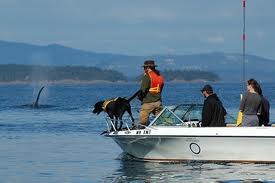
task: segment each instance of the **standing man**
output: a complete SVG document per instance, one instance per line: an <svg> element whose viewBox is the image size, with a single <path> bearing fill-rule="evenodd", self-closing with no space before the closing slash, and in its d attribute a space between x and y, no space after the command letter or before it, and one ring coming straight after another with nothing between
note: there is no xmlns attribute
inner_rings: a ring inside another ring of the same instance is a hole
<svg viewBox="0 0 275 183"><path fill-rule="evenodd" d="M140 92L139 96L138 96L142 103L142 105L139 114L139 123L138 128L144 128L144 126L148 126L149 124L149 117L152 112L155 116L156 115L162 110L161 93L164 85L164 78L156 68L157 66L153 60L146 60L143 65L144 71L144 75L142 78Z"/></svg>
<svg viewBox="0 0 275 183"><path fill-rule="evenodd" d="M203 95L205 98L203 106L202 115L202 122L201 126L204 127L222 127L226 126L225 121L226 111L223 106L221 101L219 100L218 96L214 93L213 92L213 88L209 85L205 85L201 91Z"/></svg>

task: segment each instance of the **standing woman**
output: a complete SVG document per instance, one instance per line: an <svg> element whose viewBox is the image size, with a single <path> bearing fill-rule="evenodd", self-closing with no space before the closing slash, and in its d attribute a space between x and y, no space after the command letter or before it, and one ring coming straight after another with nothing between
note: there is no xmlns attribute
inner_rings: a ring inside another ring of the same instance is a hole
<svg viewBox="0 0 275 183"><path fill-rule="evenodd" d="M242 121L242 126L259 126L259 122L258 115L260 115L262 110L262 99L260 95L258 93L259 89L259 85L257 81L254 79L249 79L247 82L247 92L242 98L240 105L240 110L243 114Z"/></svg>

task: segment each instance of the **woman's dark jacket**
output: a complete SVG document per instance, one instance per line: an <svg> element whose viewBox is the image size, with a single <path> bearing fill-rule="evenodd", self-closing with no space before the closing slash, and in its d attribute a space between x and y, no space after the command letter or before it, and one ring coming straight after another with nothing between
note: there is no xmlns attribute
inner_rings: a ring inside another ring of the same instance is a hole
<svg viewBox="0 0 275 183"><path fill-rule="evenodd" d="M202 112L202 122L201 126L204 127L222 127L226 126L225 121L226 110L224 108L221 101L219 99L216 94L211 94L213 95L210 95L205 99Z"/></svg>

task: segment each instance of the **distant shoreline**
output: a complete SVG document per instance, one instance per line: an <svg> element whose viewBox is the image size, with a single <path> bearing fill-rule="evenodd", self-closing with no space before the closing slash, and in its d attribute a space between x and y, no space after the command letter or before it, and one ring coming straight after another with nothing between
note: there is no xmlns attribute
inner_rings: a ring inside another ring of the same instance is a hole
<svg viewBox="0 0 275 183"><path fill-rule="evenodd" d="M121 81L111 82L113 81L99 80L88 81L72 80L62 80L58 81L14 81L4 82L0 82L0 85L11 84L9 85L26 84L51 84L55 85L62 84L101 84L99 83L106 84L113 84L124 83L128 83L130 82Z"/></svg>
<svg viewBox="0 0 275 183"><path fill-rule="evenodd" d="M25 84L37 82L43 83L56 84L78 84L119 83L139 82L142 78L143 74L140 74L136 77L130 78L119 72L114 70L107 70L96 67L76 66L60 66L24 65L9 64L3 65L0 64L0 83L19 84ZM182 83L200 83L220 81L219 76L214 73L208 71L194 70L164 70L162 73L167 82Z"/></svg>
<svg viewBox="0 0 275 183"><path fill-rule="evenodd" d="M115 81L115 82L104 80L94 80L90 81L74 80L62 80L58 81L16 81L4 82L0 82L0 85L29 85L33 84L50 85L70 85L87 84L128 84L140 84L140 82L136 81ZM177 83L181 84L188 83L224 83L221 81L216 81L198 80L189 81L181 80L173 80L171 81L165 81L165 83L177 84ZM237 81L236 83L238 83Z"/></svg>
<svg viewBox="0 0 275 183"><path fill-rule="evenodd" d="M0 81L0 86L7 85L93 85L100 84L115 85L119 84L124 85L130 85L135 84L140 85L140 82L134 81L118 81L114 82L102 80L86 81L77 81L75 80L71 81L66 80L66 81L61 80L63 81L35 81L31 82L23 81L1 82ZM242 84L242 82L240 81L235 81L237 82L231 81L232 82L216 81L208 81L204 80L188 81L179 80L175 80L173 81L167 81L164 83L169 84L200 84L211 83L215 84L220 83L218 84L227 83L235 83ZM262 82L265 83L275 83L273 82Z"/></svg>

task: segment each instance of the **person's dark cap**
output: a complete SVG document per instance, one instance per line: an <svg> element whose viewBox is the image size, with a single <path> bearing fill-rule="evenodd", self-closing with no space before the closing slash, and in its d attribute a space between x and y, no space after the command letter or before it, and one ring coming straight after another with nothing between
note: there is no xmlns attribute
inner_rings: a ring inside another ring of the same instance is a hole
<svg viewBox="0 0 275 183"><path fill-rule="evenodd" d="M213 88L208 84L204 86L201 90L201 92L205 91L209 92L213 92Z"/></svg>
<svg viewBox="0 0 275 183"><path fill-rule="evenodd" d="M146 60L145 62L144 60L144 65L141 67L157 67L157 64L156 66L154 60Z"/></svg>

